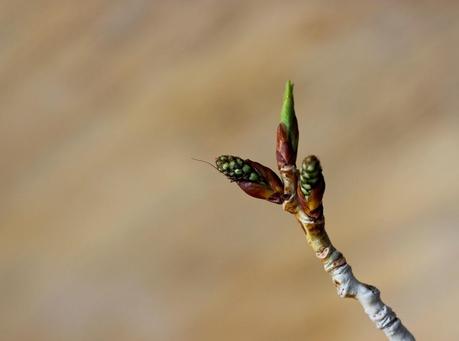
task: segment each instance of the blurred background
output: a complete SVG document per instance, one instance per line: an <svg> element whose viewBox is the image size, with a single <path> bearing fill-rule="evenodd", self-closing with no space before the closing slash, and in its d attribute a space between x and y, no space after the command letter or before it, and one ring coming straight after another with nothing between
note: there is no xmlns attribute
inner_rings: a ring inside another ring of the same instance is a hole
<svg viewBox="0 0 459 341"><path fill-rule="evenodd" d="M148 1L142 0L120 1L5 0L0 2L0 204L0 325L2 341L177 340L386 340L353 300L338 299L332 282L310 250L297 223L278 206L248 197L208 165L192 161L192 157L213 161L216 155L231 153L256 160L275 169L274 140L285 80L293 79L300 129L300 157L313 153L321 158L327 182L325 209L328 231L335 245L344 253L359 278L380 288L384 299L420 340L459 340L457 317L459 274L458 270L459 130L459 3L455 1Z"/></svg>

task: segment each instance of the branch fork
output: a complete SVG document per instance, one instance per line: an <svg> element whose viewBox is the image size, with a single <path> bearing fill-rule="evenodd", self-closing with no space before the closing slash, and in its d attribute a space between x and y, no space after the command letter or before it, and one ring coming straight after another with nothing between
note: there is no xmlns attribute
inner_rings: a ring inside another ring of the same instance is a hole
<svg viewBox="0 0 459 341"><path fill-rule="evenodd" d="M354 298L361 304L365 312L378 328L382 330L390 341L415 341L414 337L403 324L389 306L382 302L379 290L371 285L365 284L356 279L350 266L341 252L333 246L325 229L325 223L322 200L325 189L325 183L320 162L316 156L310 155L303 160L299 170L296 166L296 160L299 134L297 120L294 109L293 90L293 84L288 80L285 89L281 113L281 118L278 126L276 140L276 157L280 178L269 168L249 159L243 160L237 156L225 155L219 156L216 160L216 168L239 186L248 195L282 205L283 210L294 215L305 233L307 241L331 278L336 287L338 296L344 298Z"/></svg>

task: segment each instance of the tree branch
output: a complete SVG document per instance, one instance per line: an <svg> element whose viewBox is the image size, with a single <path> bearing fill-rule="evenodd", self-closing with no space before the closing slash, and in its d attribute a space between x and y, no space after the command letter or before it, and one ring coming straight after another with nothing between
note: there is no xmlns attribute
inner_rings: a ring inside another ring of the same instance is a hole
<svg viewBox="0 0 459 341"><path fill-rule="evenodd" d="M277 130L276 141L276 159L281 179L269 168L249 159L243 160L237 156L225 155L219 156L216 160L216 168L233 182L237 183L242 190L249 195L282 205L284 211L293 214L302 227L308 243L322 263L325 270L331 277L337 289L338 297L357 299L362 306L365 312L378 328L382 330L390 341L415 341L414 337L402 323L389 306L382 302L379 289L361 282L353 275L351 267L342 254L332 244L325 230L325 224L322 200L325 189L325 183L319 159L313 155L307 157L303 160L300 171L296 167L296 160L299 134L297 120L294 109L293 90L293 84L288 80L285 89L281 114L281 119Z"/></svg>

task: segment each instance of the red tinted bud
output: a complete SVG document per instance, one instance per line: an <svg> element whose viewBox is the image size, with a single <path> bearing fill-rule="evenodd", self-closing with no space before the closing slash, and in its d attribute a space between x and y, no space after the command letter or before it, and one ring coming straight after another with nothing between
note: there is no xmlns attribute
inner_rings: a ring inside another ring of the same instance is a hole
<svg viewBox="0 0 459 341"><path fill-rule="evenodd" d="M253 197L263 199L274 203L281 204L283 201L283 184L277 175L271 169L249 159L243 160L237 156L227 155L222 155L216 159L216 168L225 175L232 181L237 183L238 185L244 192Z"/></svg>
<svg viewBox="0 0 459 341"><path fill-rule="evenodd" d="M293 85L289 80L286 84L280 118L280 123L277 130L276 157L279 170L286 165L295 165L296 161L299 135L297 119L295 115L293 93Z"/></svg>
<svg viewBox="0 0 459 341"><path fill-rule="evenodd" d="M296 161L296 153L292 147L288 137L287 129L284 123L280 123L277 130L276 157L278 168L279 169L285 166L290 165L295 165Z"/></svg>
<svg viewBox="0 0 459 341"><path fill-rule="evenodd" d="M306 214L307 214L313 217L317 217L321 215L322 211L322 200L325 189L325 184L319 159L315 155L310 155L304 159L300 172L300 178L297 187L297 195L300 203Z"/></svg>

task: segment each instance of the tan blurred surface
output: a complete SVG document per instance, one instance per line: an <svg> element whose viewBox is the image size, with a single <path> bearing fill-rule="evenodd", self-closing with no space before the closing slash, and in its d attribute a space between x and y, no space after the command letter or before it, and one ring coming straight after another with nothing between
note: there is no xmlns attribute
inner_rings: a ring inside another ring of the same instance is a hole
<svg viewBox="0 0 459 341"><path fill-rule="evenodd" d="M385 340L353 300L339 300L331 282L310 250L296 222L277 206L249 198L206 165L191 161L191 156L211 160L218 154L231 153L251 158L274 168L274 138L284 80L293 79L300 127L300 156L315 152L322 160L327 181L326 204L327 229L335 245L343 251L358 277L381 288L383 299L393 307L419 340L458 340L457 306L459 302L458 242L459 158L459 3L454 1L303 1L289 2L204 1L192 2L118 1L9 1L0 1L0 140L1 156L0 320L1 340L135 340Z"/></svg>

